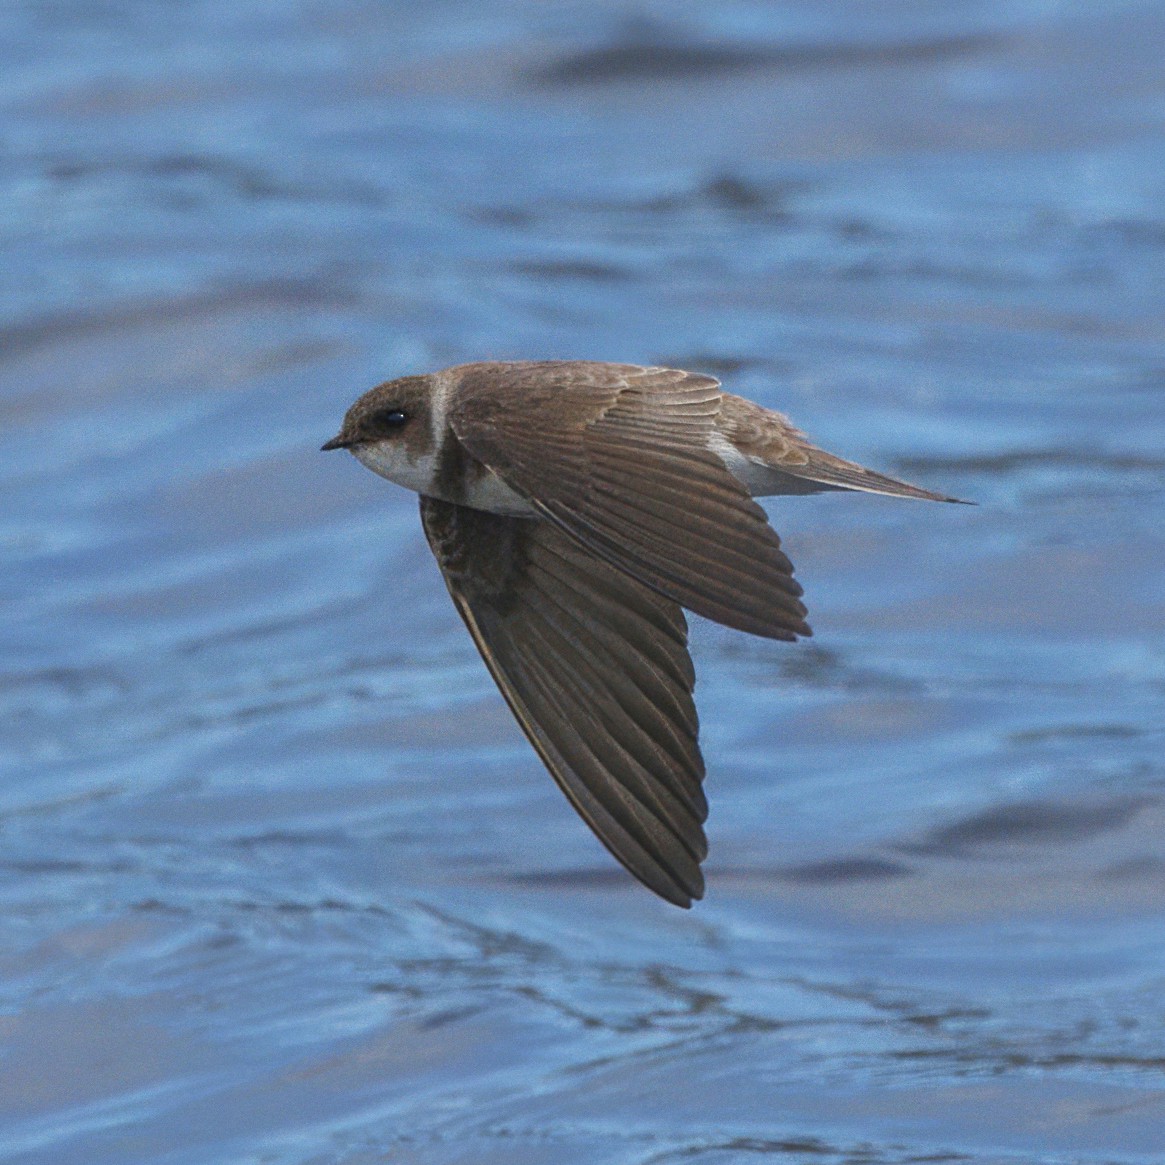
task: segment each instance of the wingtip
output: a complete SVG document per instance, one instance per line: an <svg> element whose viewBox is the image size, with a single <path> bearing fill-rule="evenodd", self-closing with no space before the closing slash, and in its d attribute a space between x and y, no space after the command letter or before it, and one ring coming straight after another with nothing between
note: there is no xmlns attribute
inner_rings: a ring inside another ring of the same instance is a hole
<svg viewBox="0 0 1165 1165"><path fill-rule="evenodd" d="M700 887L687 892L678 892L668 895L661 895L667 902L684 910L691 910L696 901L700 901L704 896L704 887Z"/></svg>
<svg viewBox="0 0 1165 1165"><path fill-rule="evenodd" d="M903 483L906 488L900 491L892 492L888 490L882 491L869 491L879 493L885 496L899 497L908 500L916 500L965 505L977 505L978 503L914 486Z"/></svg>
<svg viewBox="0 0 1165 1165"><path fill-rule="evenodd" d="M776 621L752 618L742 619L733 616L723 617L717 616L716 621L737 630L763 638L792 643L801 638L810 638L814 635L812 628L802 620L790 622L783 618Z"/></svg>
<svg viewBox="0 0 1165 1165"><path fill-rule="evenodd" d="M696 866L694 877L688 878L673 870L664 871L666 880L644 878L641 874L627 867L633 876L670 904L689 911L696 901L702 900L705 893L705 883L702 871Z"/></svg>

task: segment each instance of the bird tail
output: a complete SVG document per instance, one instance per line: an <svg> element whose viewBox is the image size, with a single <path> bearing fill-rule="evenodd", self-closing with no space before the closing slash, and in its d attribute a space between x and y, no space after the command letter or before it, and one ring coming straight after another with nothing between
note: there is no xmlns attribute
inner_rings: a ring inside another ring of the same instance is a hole
<svg viewBox="0 0 1165 1165"><path fill-rule="evenodd" d="M976 504L936 492L884 475L811 446L807 446L802 450L809 457L805 464L793 466L786 464L779 466L782 471L805 482L814 484L822 488L864 492L899 497L963 504Z"/></svg>

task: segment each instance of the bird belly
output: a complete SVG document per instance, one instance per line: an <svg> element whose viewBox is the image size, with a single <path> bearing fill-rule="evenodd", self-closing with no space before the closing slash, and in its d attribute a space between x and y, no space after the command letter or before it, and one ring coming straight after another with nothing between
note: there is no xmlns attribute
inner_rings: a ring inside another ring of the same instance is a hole
<svg viewBox="0 0 1165 1165"><path fill-rule="evenodd" d="M508 516L534 516L536 511L530 503L492 471L487 471L466 483L463 495L455 500L471 508Z"/></svg>

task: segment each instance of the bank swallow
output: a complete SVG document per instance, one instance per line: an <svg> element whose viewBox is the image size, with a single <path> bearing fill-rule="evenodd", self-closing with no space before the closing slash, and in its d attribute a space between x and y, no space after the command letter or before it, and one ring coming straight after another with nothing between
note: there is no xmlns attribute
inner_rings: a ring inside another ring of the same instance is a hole
<svg viewBox="0 0 1165 1165"><path fill-rule="evenodd" d="M385 382L359 397L324 450L346 449L373 472L419 493L422 525L453 600L516 719L568 799L605 846L638 880L670 902L686 908L703 895L706 803L684 609L754 635L790 641L811 634L793 569L755 496L845 490L940 501L956 500L874 472L814 447L783 415L724 392L714 377L667 368L581 361L473 363Z"/></svg>

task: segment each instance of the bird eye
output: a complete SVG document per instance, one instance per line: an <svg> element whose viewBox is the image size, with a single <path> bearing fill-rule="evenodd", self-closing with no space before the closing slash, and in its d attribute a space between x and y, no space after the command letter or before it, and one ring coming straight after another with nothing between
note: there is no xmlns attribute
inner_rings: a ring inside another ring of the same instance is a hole
<svg viewBox="0 0 1165 1165"><path fill-rule="evenodd" d="M376 419L381 426L391 429L403 426L408 421L408 416L403 410L394 408L392 409L387 409L377 414Z"/></svg>

